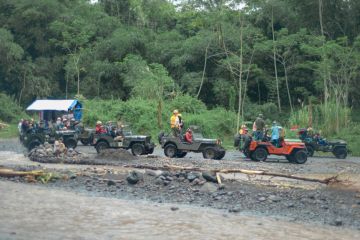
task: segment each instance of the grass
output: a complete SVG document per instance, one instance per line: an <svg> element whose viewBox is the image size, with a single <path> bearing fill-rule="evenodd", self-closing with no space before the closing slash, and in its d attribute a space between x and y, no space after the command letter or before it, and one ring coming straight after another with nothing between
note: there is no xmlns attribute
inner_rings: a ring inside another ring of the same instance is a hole
<svg viewBox="0 0 360 240"><path fill-rule="evenodd" d="M19 133L18 131L17 124L9 124L9 126L5 128L1 129L0 130L0 139L5 138L9 138L18 137Z"/></svg>

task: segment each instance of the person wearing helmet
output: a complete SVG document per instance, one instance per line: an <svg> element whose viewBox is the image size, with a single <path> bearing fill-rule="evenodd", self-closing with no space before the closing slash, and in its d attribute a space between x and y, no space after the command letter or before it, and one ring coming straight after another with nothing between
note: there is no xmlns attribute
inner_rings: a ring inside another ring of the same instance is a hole
<svg viewBox="0 0 360 240"><path fill-rule="evenodd" d="M103 126L101 121L97 121L96 123L96 127L95 128L96 134L106 133L106 130Z"/></svg>
<svg viewBox="0 0 360 240"><path fill-rule="evenodd" d="M172 132L175 137L179 136L180 132L179 125L179 119L178 114L179 116L179 112L176 108L173 112L173 113L170 119L170 125Z"/></svg>
<svg viewBox="0 0 360 240"><path fill-rule="evenodd" d="M186 142L191 144L193 140L192 130L189 128L186 130L185 136L185 140Z"/></svg>

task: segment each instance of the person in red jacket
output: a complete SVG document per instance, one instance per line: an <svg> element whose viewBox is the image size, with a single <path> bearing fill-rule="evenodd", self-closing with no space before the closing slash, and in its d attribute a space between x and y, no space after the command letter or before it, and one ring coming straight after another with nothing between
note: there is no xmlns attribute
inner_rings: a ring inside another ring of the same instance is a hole
<svg viewBox="0 0 360 240"><path fill-rule="evenodd" d="M191 144L193 140L192 130L189 128L186 130L185 137L185 141Z"/></svg>
<svg viewBox="0 0 360 240"><path fill-rule="evenodd" d="M96 128L95 129L97 134L106 133L106 130L103 126L101 121L97 121L96 126Z"/></svg>

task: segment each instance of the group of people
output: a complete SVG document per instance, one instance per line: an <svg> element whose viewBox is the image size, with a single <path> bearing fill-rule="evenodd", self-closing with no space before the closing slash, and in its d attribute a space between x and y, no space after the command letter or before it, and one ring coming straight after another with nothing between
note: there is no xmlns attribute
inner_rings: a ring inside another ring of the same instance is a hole
<svg viewBox="0 0 360 240"><path fill-rule="evenodd" d="M284 138L285 133L284 129L280 126L278 124L276 121L273 121L272 126L270 129L266 124L262 114L259 114L255 121L254 120L252 131L252 136L255 141L263 141L265 138L265 141L270 140L276 147L280 147L281 145L280 139ZM248 129L246 125L242 125L239 131L240 136L249 135ZM271 135L269 137L268 133L269 129L271 131Z"/></svg>
<svg viewBox="0 0 360 240"><path fill-rule="evenodd" d="M172 133L175 137L179 137L184 139L185 141L186 142L190 144L193 142L193 137L191 128L187 128L187 129L184 135L183 136L184 122L182 116L177 109L175 109L170 119L170 125L172 132Z"/></svg>
<svg viewBox="0 0 360 240"><path fill-rule="evenodd" d="M45 129L66 130L76 130L76 129L80 122L76 121L74 118L68 119L65 117L58 117L55 122L51 121L44 121L46 120L35 121L32 117L30 120L26 119L21 119L18 124L18 129L20 134L23 134L28 132L29 131L37 131Z"/></svg>
<svg viewBox="0 0 360 240"><path fill-rule="evenodd" d="M120 122L119 122L116 124L110 121L108 121L106 125L102 125L104 124L100 121L97 121L96 123L95 130L96 134L107 134L113 137L114 139L114 141L122 141L124 137L123 131L124 125Z"/></svg>

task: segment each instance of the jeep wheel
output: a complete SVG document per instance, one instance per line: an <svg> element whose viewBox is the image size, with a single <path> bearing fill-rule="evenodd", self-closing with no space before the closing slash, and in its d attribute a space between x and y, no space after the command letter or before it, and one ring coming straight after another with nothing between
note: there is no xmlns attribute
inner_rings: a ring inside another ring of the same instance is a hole
<svg viewBox="0 0 360 240"><path fill-rule="evenodd" d="M333 150L333 154L334 154L336 158L341 159L345 159L347 156L347 149L344 147L337 147Z"/></svg>
<svg viewBox="0 0 360 240"><path fill-rule="evenodd" d="M216 155L217 155L216 158L216 160L220 160L224 157L226 152L224 151L218 151Z"/></svg>
<svg viewBox="0 0 360 240"><path fill-rule="evenodd" d="M177 158L182 158L186 156L187 154L187 152L181 151L179 149L176 155Z"/></svg>
<svg viewBox="0 0 360 240"><path fill-rule="evenodd" d="M252 159L255 161L264 161L268 158L267 157L268 154L266 149L262 147L258 147L252 154Z"/></svg>
<svg viewBox="0 0 360 240"><path fill-rule="evenodd" d="M134 156L138 156L143 154L145 151L145 147L142 145L144 144L136 143L132 145L131 150L131 151Z"/></svg>
<svg viewBox="0 0 360 240"><path fill-rule="evenodd" d="M97 153L99 153L103 151L105 149L109 148L109 146L107 142L102 141L98 143L97 143L95 148L96 148Z"/></svg>
<svg viewBox="0 0 360 240"><path fill-rule="evenodd" d="M165 146L164 150L164 154L168 157L172 158L176 156L177 150L176 146L172 144L169 144Z"/></svg>
<svg viewBox="0 0 360 240"><path fill-rule="evenodd" d="M29 151L38 146L42 144L37 140L35 141L33 141L29 143L28 148Z"/></svg>
<svg viewBox="0 0 360 240"><path fill-rule="evenodd" d="M298 164L304 164L307 160L307 152L304 150L300 149L293 153L293 157L295 162Z"/></svg>
<svg viewBox="0 0 360 240"><path fill-rule="evenodd" d="M66 139L64 142L65 146L68 148L70 148L75 149L77 145L77 141L73 138L68 138L70 139Z"/></svg>
<svg viewBox="0 0 360 240"><path fill-rule="evenodd" d="M307 155L308 157L312 157L314 154L314 147L310 145L306 145Z"/></svg>
<svg viewBox="0 0 360 240"><path fill-rule="evenodd" d="M89 145L90 142L89 139L81 139L80 142L85 146Z"/></svg>
<svg viewBox="0 0 360 240"><path fill-rule="evenodd" d="M149 149L148 148L147 154L152 154L154 151L154 147Z"/></svg>
<svg viewBox="0 0 360 240"><path fill-rule="evenodd" d="M215 159L217 154L217 151L212 147L208 147L204 149L203 152L203 157L206 159Z"/></svg>

